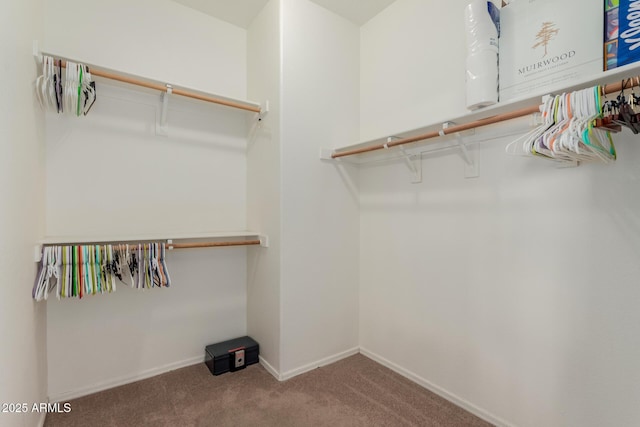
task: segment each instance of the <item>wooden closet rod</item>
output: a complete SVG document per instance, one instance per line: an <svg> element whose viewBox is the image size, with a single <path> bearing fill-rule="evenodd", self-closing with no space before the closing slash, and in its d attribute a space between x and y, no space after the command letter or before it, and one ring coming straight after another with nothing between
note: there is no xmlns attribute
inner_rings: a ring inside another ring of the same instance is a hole
<svg viewBox="0 0 640 427"><path fill-rule="evenodd" d="M165 243L165 248L173 247L175 249L202 248L214 247L237 246L261 245L260 240L248 240L246 241L238 241L216 242L185 243L181 244L173 244Z"/></svg>
<svg viewBox="0 0 640 427"><path fill-rule="evenodd" d="M528 107L470 122L465 124L455 125L439 131L430 132L411 137L404 138L386 143L331 154L332 159L379 150L412 143L450 134L478 128L540 112L538 104L534 106ZM625 89L629 89L635 86L640 86L640 76L636 76L619 82L602 86L602 92L605 94L620 92L624 84Z"/></svg>
<svg viewBox="0 0 640 427"><path fill-rule="evenodd" d="M247 105L215 97L203 95L185 90L182 89L172 88L172 94L178 95L203 101L217 104L253 112L257 113L261 113L261 108L255 106ZM92 75L152 89L164 92L167 92L167 86L162 84L149 82L111 72L101 70L93 67L89 67L90 71ZM61 67L66 68L67 62L66 60L61 60Z"/></svg>

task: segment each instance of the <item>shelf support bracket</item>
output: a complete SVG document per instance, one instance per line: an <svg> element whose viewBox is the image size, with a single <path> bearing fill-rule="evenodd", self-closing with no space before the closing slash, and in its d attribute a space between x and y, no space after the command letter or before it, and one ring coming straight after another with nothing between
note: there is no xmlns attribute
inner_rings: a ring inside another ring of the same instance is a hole
<svg viewBox="0 0 640 427"><path fill-rule="evenodd" d="M173 89L171 84L166 84L166 92L161 93L161 99L162 103L161 108L161 112L159 120L156 124L156 134L163 136L168 136L168 128L167 119L169 103L169 99Z"/></svg>
<svg viewBox="0 0 640 427"><path fill-rule="evenodd" d="M42 250L43 246L40 244L36 244L34 247L34 262L38 263L39 262L42 260Z"/></svg>
<svg viewBox="0 0 640 427"><path fill-rule="evenodd" d="M402 145L399 145L398 148L401 154L406 167L409 171L412 184L413 183L422 183L422 163L420 154L409 154ZM387 143L383 145L385 149L389 149L387 144L401 138L393 136L387 138Z"/></svg>
<svg viewBox="0 0 640 427"><path fill-rule="evenodd" d="M456 137L458 145L460 149L461 156L462 158L468 166L473 166L474 162L470 155L469 151L466 144L465 143L462 138L458 133Z"/></svg>
<svg viewBox="0 0 640 427"><path fill-rule="evenodd" d="M41 65L42 63L43 57L40 51L39 46L39 41L37 40L33 40L32 43L32 52L37 65Z"/></svg>
<svg viewBox="0 0 640 427"><path fill-rule="evenodd" d="M333 149L325 148L321 148L320 151L320 159L323 160L330 160L328 161L336 160L331 156L334 154L334 150Z"/></svg>
<svg viewBox="0 0 640 427"><path fill-rule="evenodd" d="M261 247L268 248L269 246L269 239L268 235L259 235L260 245Z"/></svg>
<svg viewBox="0 0 640 427"><path fill-rule="evenodd" d="M458 132L451 134L453 135L460 150L460 156L464 162L464 178L476 178L479 176L478 151L477 146L472 147L466 144L462 135ZM444 130L455 125L453 122L445 122L443 125L443 130L441 131L441 135L445 135Z"/></svg>
<svg viewBox="0 0 640 427"><path fill-rule="evenodd" d="M264 103L261 104L260 109L260 113L258 113L258 121L262 121L264 118L269 112L270 107L269 100L265 100Z"/></svg>
<svg viewBox="0 0 640 427"><path fill-rule="evenodd" d="M420 155L411 155L406 152L403 146L399 146L400 152L402 153L403 159L410 173L411 181L413 183L422 183L422 164Z"/></svg>

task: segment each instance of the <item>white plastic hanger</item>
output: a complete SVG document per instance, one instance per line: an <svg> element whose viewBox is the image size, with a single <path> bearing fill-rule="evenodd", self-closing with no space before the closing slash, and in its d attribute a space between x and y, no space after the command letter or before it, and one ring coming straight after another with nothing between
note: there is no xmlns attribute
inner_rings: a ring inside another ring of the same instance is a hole
<svg viewBox="0 0 640 427"><path fill-rule="evenodd" d="M532 155L531 148L532 141L540 135L553 124L549 115L549 107L553 100L553 98L549 96L545 96L543 99L543 104L539 107L543 123L537 127L508 144L505 149L506 153L511 155L528 156Z"/></svg>
<svg viewBox="0 0 640 427"><path fill-rule="evenodd" d="M615 150L610 134L607 130L594 127L595 120L603 115L599 97L600 87L595 87L553 97L545 97L540 108L544 122L541 126L526 134L507 145L506 150L507 154L526 155L533 155L561 162L572 161L600 161L608 163L616 159Z"/></svg>
<svg viewBox="0 0 640 427"><path fill-rule="evenodd" d="M48 57L47 64L47 75L45 80L46 82L46 96L48 107L51 111L57 111L57 107L55 90L54 67L54 60L52 57Z"/></svg>
<svg viewBox="0 0 640 427"><path fill-rule="evenodd" d="M42 87L42 83L45 78L46 60L46 56L44 56L42 62L42 68L43 66L42 72L37 78L35 82L35 87L36 97L41 107L41 108L45 109L45 105L41 87Z"/></svg>

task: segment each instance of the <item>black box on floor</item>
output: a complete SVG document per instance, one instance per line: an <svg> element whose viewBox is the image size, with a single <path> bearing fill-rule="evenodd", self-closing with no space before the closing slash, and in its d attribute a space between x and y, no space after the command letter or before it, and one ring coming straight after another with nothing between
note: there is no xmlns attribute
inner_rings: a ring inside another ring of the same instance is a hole
<svg viewBox="0 0 640 427"><path fill-rule="evenodd" d="M219 375L226 372L239 370L244 368L248 365L258 363L259 349L259 344L250 337L246 336L206 346L205 351L205 363L213 375Z"/></svg>

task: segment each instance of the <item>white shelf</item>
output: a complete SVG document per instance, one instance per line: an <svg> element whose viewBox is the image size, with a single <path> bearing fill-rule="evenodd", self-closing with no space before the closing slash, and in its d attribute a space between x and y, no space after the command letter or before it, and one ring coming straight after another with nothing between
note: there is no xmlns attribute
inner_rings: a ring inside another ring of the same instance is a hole
<svg viewBox="0 0 640 427"><path fill-rule="evenodd" d="M247 231L237 231L235 232L206 232L188 233L146 234L121 236L117 235L103 236L48 236L39 241L39 244L44 245L67 244L78 243L76 244L90 243L125 242L160 241L173 240L215 239L237 239L253 237L259 239L266 237L257 232Z"/></svg>
<svg viewBox="0 0 640 427"><path fill-rule="evenodd" d="M634 77L640 73L640 62L638 62L577 80L570 85L560 84L545 88L544 92L540 92L524 97L511 100L455 117L436 118L428 124L418 128L398 131L378 138L338 147L323 151L322 156L325 160L329 153L336 153L386 143L389 136L402 138L411 137L426 133L441 130L444 122L453 122L457 124L463 124L539 104L541 103L541 97L547 94L554 94L582 89L589 86L602 85L614 83L626 78ZM359 163L358 159L369 158L376 153L380 156L380 150L372 152L368 152L340 158L339 159ZM431 139L426 141L413 143L410 147L417 147L435 140Z"/></svg>
<svg viewBox="0 0 640 427"><path fill-rule="evenodd" d="M210 232L190 233L156 234L144 234L120 236L115 235L107 236L48 236L39 241L35 246L33 254L35 262L39 262L42 258L42 245L72 245L133 242L158 242L162 241L174 243L174 240L201 240L203 239L216 241L231 240L235 241L252 240L260 240L260 247L269 248L269 236L253 231L214 231Z"/></svg>
<svg viewBox="0 0 640 427"><path fill-rule="evenodd" d="M90 68L128 78L142 81L149 83L166 87L169 84L173 89L188 91L200 96L214 98L233 103L260 110L262 115L268 113L268 103L266 102L263 104L257 102L244 99L235 98L215 93L202 91L191 87L180 85L175 85L169 82L165 82L109 68L104 67L78 59L70 58L54 53L39 51L37 42L34 42L34 55L40 61L42 55L46 55L51 56L57 59L62 59L84 64ZM109 80L98 75L94 75L94 79L103 81L108 80L110 84L121 85L124 87L131 87L132 83L113 80ZM156 90L152 89L137 87L141 90Z"/></svg>
<svg viewBox="0 0 640 427"><path fill-rule="evenodd" d="M34 262L40 262L42 257L42 245L48 245L94 244L135 242L165 241L184 240L199 240L204 239L217 241L228 240L238 241L247 240L259 240L261 247L269 248L269 240L268 236L252 231L237 231L235 232L209 232L187 233L159 234L145 234L120 236L116 235L104 236L48 236L40 240L36 245L34 249Z"/></svg>

